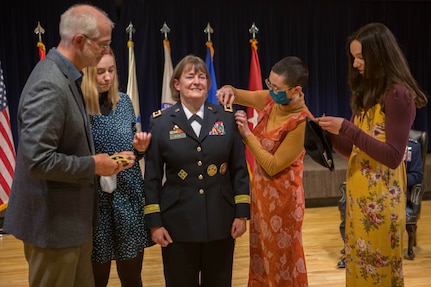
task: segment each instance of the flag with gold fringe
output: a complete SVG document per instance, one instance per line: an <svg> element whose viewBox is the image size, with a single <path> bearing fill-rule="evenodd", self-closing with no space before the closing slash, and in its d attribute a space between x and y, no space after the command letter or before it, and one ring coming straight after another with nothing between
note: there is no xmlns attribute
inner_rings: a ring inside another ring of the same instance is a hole
<svg viewBox="0 0 431 287"><path fill-rule="evenodd" d="M165 61L164 66L163 80L162 87L162 91L161 108L164 109L170 107L176 102L172 99L172 95L170 87L170 80L173 73L173 67L171 59L170 48L170 44L169 40L165 39L163 40Z"/></svg>
<svg viewBox="0 0 431 287"><path fill-rule="evenodd" d="M128 60L129 58L128 65L128 76L127 93L131 99L135 113L136 117L137 131L141 131L140 111L140 107L138 90L136 72L136 68L134 50L134 42L130 39L127 44L128 45L129 55Z"/></svg>
<svg viewBox="0 0 431 287"><path fill-rule="evenodd" d="M209 72L211 82L211 86L208 92L207 100L208 102L217 104L218 102L216 98L217 86L217 84L215 72L213 60L214 56L214 51L213 44L211 40L211 35L213 32L213 30L209 23L208 23L204 31L207 35L207 39L206 44L207 50L205 62Z"/></svg>
<svg viewBox="0 0 431 287"><path fill-rule="evenodd" d="M213 58L214 50L212 46L212 42L206 42L207 49L206 62L205 60L210 76L211 82L211 86L209 90L208 89L208 94L207 101L213 103L217 104L218 102L216 98L217 86L216 77L214 67Z"/></svg>
<svg viewBox="0 0 431 287"><path fill-rule="evenodd" d="M37 45L39 49L39 59L42 60L46 57L46 50L45 46L42 42L38 42Z"/></svg>
<svg viewBox="0 0 431 287"><path fill-rule="evenodd" d="M257 51L258 47L257 46L258 42L255 38L255 34L258 30L254 23L250 31L253 35L253 39L250 39L251 49L250 73L249 76L249 90L262 90L263 86L262 81L261 71L259 59ZM247 111L248 123L250 130L253 130L257 123L258 114L257 110L251 107L247 107ZM250 177L252 176L252 172L254 168L254 158L252 154L248 148L246 148L246 159Z"/></svg>
<svg viewBox="0 0 431 287"><path fill-rule="evenodd" d="M141 133L142 129L140 115L140 103L139 98L137 81L136 72L136 68L134 50L134 43L132 39L132 35L135 30L131 22L125 31L129 34L129 39L127 43L129 55L128 60L128 74L127 93L130 98L132 102L136 118L136 131ZM140 169L141 167L142 176L144 176L145 163L143 158L139 161Z"/></svg>
<svg viewBox="0 0 431 287"><path fill-rule="evenodd" d="M166 109L176 103L172 98L172 95L170 87L170 83L171 77L173 73L173 66L171 58L171 50L170 43L167 36L170 31L169 27L167 26L166 21L160 30L164 35L163 45L164 49L164 69L162 87L161 105L161 109Z"/></svg>

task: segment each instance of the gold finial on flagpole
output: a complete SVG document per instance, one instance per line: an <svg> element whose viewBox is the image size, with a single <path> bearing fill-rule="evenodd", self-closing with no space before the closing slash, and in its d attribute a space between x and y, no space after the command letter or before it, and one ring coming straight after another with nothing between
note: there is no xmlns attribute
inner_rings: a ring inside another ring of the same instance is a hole
<svg viewBox="0 0 431 287"><path fill-rule="evenodd" d="M161 29L160 28L161 33L165 34L164 35L164 39L167 40L168 40L168 33L170 32L170 28L167 25L165 21L164 23Z"/></svg>
<svg viewBox="0 0 431 287"><path fill-rule="evenodd" d="M38 24L34 31L37 36L38 34L39 42L42 42L42 34L46 33L45 32L44 28L41 26L39 21L38 20Z"/></svg>
<svg viewBox="0 0 431 287"><path fill-rule="evenodd" d="M208 34L207 35L207 41L210 42L211 42L211 35L214 31L210 25L209 21L208 23L205 29L204 28L204 33Z"/></svg>

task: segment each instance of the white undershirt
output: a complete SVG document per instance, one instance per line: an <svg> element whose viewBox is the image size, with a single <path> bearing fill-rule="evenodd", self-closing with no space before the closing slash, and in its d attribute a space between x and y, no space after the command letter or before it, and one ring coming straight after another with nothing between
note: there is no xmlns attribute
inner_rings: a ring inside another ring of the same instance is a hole
<svg viewBox="0 0 431 287"><path fill-rule="evenodd" d="M196 135L199 136L201 128L201 124L196 121L192 121L191 125ZM190 112L184 104L182 104L183 109L185 113L187 119L190 119L188 118L192 117L193 113ZM197 110L196 115L200 116L203 120L204 116L204 105L202 105L198 111Z"/></svg>

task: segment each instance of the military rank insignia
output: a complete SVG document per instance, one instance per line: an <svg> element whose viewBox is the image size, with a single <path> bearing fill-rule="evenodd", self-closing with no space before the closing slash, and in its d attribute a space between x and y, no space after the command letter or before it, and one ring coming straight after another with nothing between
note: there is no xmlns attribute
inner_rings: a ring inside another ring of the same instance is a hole
<svg viewBox="0 0 431 287"><path fill-rule="evenodd" d="M188 174L185 170L181 169L178 173L178 177L182 179L182 180L186 180L185 179L188 175Z"/></svg>
<svg viewBox="0 0 431 287"><path fill-rule="evenodd" d="M153 118L155 118L161 115L162 115L162 110L159 110L152 113Z"/></svg>

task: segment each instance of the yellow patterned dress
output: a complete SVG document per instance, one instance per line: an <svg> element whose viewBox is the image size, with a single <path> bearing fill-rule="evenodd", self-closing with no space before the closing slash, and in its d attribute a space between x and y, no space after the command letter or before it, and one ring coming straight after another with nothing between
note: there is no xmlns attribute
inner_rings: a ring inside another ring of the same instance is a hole
<svg viewBox="0 0 431 287"><path fill-rule="evenodd" d="M389 286L393 287L404 286L402 265L403 235L405 227L405 199L406 182L405 167L403 162L394 170L378 162L354 145L349 161L347 173L346 240L346 286L351 287L384 286ZM362 115L354 117L354 124L368 134L382 142L386 141L385 126L385 115L381 110L381 106L379 103Z"/></svg>

